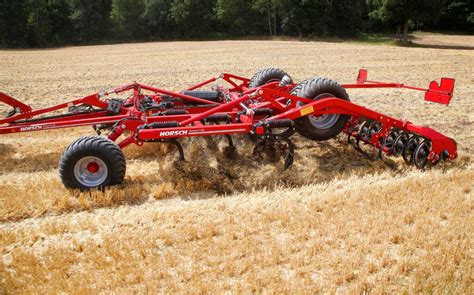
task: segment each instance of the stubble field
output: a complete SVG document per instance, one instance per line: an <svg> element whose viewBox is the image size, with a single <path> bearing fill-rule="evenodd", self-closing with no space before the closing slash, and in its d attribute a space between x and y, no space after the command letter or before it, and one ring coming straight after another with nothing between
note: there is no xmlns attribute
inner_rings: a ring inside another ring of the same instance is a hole
<svg viewBox="0 0 474 295"><path fill-rule="evenodd" d="M296 136L297 154L293 168L284 172L279 165L256 162L251 156L252 144L237 137L238 158L228 159L222 155L218 138L213 143L199 138L184 142L187 162L179 164L174 149L158 145L126 148L127 174L124 185L101 192L81 193L64 189L57 174L58 160L65 147L80 136L93 134L91 127L0 136L0 293L60 292L87 293L101 290L121 293L158 291L199 293L220 291L251 292L333 292L341 293L380 292L473 293L474 167L471 160L474 142L474 51L380 46L351 43L272 41L219 41L128 44L40 50L0 51L0 90L39 108L134 81L178 91L223 71L251 77L260 68L274 66L286 70L296 82L314 76L324 76L343 82L353 82L359 67L366 67L372 79L427 86L431 80L444 76L457 78L455 96L449 107L424 102L422 93L394 89L348 91L353 101L388 114L437 129L458 141L459 159L425 172L417 171L397 160L395 169L366 159L344 143L344 137L319 144Z"/></svg>

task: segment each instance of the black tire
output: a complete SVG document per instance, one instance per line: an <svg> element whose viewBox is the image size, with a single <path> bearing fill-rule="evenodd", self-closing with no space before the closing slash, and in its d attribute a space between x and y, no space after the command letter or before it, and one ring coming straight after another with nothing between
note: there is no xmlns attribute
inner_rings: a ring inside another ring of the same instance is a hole
<svg viewBox="0 0 474 295"><path fill-rule="evenodd" d="M280 81L287 75L290 79L290 84L293 83L293 82L290 76L284 71L277 68L266 68L259 71L250 79L249 88L253 88L261 86L267 84L271 82Z"/></svg>
<svg viewBox="0 0 474 295"><path fill-rule="evenodd" d="M59 171L60 177L64 185L68 188L86 190L94 188L101 188L122 183L125 175L126 167L125 159L122 151L118 145L107 138L94 136L87 136L79 139L68 146L60 158L59 167ZM82 175L82 179L78 178Z"/></svg>
<svg viewBox="0 0 474 295"><path fill-rule="evenodd" d="M305 116L300 118L295 121L295 126L298 133L309 139L319 141L323 141L331 139L337 136L343 129L350 116L346 115L333 114L329 114L324 117L324 115L319 117L311 116ZM303 81L293 89L291 94L297 96L317 100L330 97L335 97L350 101L349 96L344 88L334 81L326 78L314 78ZM324 122L323 118L327 118L326 122ZM320 118L322 122L317 122Z"/></svg>

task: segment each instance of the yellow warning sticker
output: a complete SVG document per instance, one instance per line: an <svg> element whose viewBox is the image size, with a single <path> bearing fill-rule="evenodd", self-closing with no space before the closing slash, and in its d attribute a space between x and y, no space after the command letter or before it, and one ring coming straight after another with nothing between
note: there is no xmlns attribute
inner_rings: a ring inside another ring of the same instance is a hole
<svg viewBox="0 0 474 295"><path fill-rule="evenodd" d="M313 106L311 106L301 109L300 114L301 112L301 116L305 116L309 114L311 114L315 111L314 110Z"/></svg>

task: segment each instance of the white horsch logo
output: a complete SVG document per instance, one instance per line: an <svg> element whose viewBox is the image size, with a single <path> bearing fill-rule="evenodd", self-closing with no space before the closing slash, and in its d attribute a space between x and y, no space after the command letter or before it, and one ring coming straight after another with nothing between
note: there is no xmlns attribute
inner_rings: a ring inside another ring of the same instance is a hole
<svg viewBox="0 0 474 295"><path fill-rule="evenodd" d="M31 131L42 129L43 129L43 126L27 126L29 127L24 127L20 128L21 133L22 132Z"/></svg>
<svg viewBox="0 0 474 295"><path fill-rule="evenodd" d="M188 134L188 130L180 130L178 131L164 131L160 132L160 137L173 136L179 136L186 135Z"/></svg>

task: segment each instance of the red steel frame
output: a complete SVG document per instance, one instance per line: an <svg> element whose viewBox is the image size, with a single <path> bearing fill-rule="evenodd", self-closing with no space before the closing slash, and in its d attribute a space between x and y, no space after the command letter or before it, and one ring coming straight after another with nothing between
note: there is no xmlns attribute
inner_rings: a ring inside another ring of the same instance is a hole
<svg viewBox="0 0 474 295"><path fill-rule="evenodd" d="M350 115L349 125L361 118L366 118L382 123L382 130L372 137L372 145L381 148L380 138L387 136L391 129L395 128L419 135L432 141L432 148L427 160L437 161L440 154L447 151L451 160L457 157L455 141L430 128L418 126L406 121L400 120L338 98L326 98L315 101L311 99L294 96L289 93L296 84L282 85L277 82L270 83L258 88L249 88L249 79L231 74L224 74L214 77L191 87L186 90L195 90L221 79L231 85L230 89L221 86L217 87L226 97L226 102L215 102L138 83L134 83L103 92L95 93L80 99L33 111L30 107L7 95L0 92L0 101L12 106L18 113L6 118L0 119L0 134L34 131L102 124L115 124L115 128L109 133L108 138L115 141L128 130L130 134L118 142L119 146L123 148L132 143L139 145L148 140L162 140L186 137L247 133L263 134L265 130L261 127L256 127L257 123L266 123L280 119L289 119L294 120L307 115L339 114ZM448 105L453 95L454 79L442 78L440 84L433 81L428 89L409 86L403 84L372 81L367 79L367 70L361 68L356 84L342 84L345 89L362 88L403 88L425 92L425 100ZM160 111L144 111L139 107L140 100L149 97L159 104L165 95L200 104L192 107L184 105L178 106L187 110L188 114L174 115L157 115ZM132 95L125 100L117 115L109 115L107 111L109 96L122 93L132 91ZM95 111L88 111L45 117L43 115L64 109L83 105L95 107ZM202 120L215 114L228 114L231 119L228 124L216 125L205 125ZM178 127L142 129L141 126L158 122L178 122ZM254 111L259 108L272 108L274 115L270 117L255 116ZM152 94L144 95L144 91Z"/></svg>

